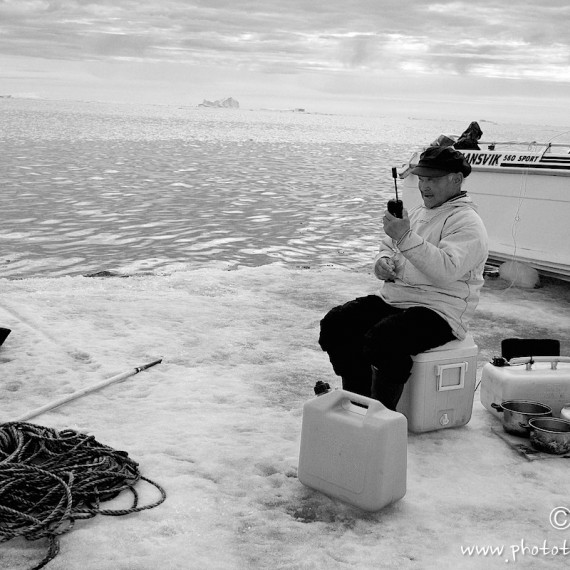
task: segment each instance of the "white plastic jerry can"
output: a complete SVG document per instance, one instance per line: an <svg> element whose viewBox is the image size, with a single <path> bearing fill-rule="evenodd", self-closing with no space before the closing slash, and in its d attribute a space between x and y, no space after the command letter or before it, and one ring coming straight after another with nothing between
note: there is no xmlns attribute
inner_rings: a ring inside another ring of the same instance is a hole
<svg viewBox="0 0 570 570"><path fill-rule="evenodd" d="M407 419L401 414L388 409L378 401L343 390L334 390L305 402L303 413L298 479L305 485L367 511L376 511L402 498L406 492L407 450Z"/></svg>

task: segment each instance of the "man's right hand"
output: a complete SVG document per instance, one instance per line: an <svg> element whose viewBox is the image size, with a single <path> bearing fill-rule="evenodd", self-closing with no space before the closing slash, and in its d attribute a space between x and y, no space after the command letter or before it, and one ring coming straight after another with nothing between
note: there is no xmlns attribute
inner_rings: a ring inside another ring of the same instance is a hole
<svg viewBox="0 0 570 570"><path fill-rule="evenodd" d="M394 260L392 258L382 257L377 260L374 267L374 272L377 278L383 280L394 280L396 277Z"/></svg>

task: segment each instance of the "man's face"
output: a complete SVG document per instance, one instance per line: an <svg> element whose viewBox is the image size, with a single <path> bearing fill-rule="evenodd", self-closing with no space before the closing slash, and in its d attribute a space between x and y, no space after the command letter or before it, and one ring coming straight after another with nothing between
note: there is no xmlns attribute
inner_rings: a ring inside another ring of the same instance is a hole
<svg viewBox="0 0 570 570"><path fill-rule="evenodd" d="M425 207L431 209L439 206L458 193L458 187L455 179L456 175L450 173L444 176L436 177L419 176L419 181L418 186L422 196Z"/></svg>

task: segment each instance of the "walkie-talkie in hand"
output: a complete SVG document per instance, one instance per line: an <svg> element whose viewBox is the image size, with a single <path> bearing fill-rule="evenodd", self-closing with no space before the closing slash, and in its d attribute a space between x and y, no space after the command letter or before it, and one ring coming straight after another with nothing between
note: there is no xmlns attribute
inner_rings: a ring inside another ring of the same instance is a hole
<svg viewBox="0 0 570 570"><path fill-rule="evenodd" d="M392 169L392 176L394 180L396 199L391 199L388 201L387 208L390 213L394 216L399 218L403 218L403 202L398 199L397 178L397 170L394 166Z"/></svg>

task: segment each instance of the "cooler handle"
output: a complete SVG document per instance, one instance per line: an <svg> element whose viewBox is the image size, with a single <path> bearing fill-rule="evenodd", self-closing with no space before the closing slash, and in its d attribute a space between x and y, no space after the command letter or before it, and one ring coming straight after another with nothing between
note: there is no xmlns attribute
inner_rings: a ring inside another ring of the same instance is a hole
<svg viewBox="0 0 570 570"><path fill-rule="evenodd" d="M468 366L468 362L462 362L458 363L446 364L436 366L437 384L437 391L445 391L463 389L465 384L465 378L466 370ZM458 367L460 374L459 379L459 383L450 385L444 385L444 371L450 369L457 369Z"/></svg>
<svg viewBox="0 0 570 570"><path fill-rule="evenodd" d="M532 370L532 365L536 362L550 362L551 366L551 369L556 370L559 362L570 363L570 357L562 356L531 356L527 357L519 357L513 358L508 361L510 366L515 365L526 364L526 370Z"/></svg>

